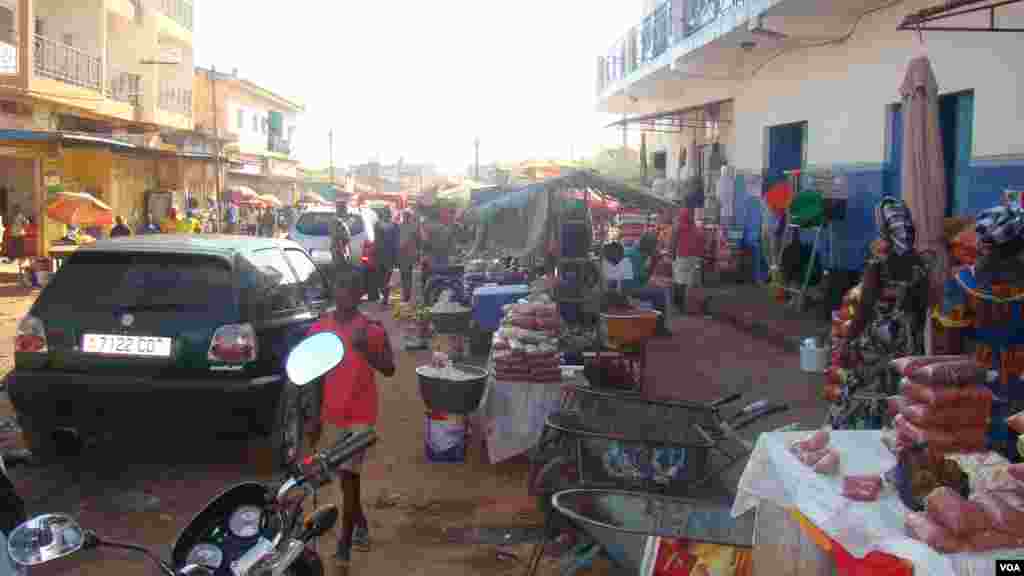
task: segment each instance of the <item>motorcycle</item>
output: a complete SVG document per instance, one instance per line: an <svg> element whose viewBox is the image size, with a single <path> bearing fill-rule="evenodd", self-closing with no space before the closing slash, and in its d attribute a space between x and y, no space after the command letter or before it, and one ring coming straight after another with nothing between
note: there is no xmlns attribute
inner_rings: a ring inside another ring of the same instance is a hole
<svg viewBox="0 0 1024 576"><path fill-rule="evenodd" d="M339 509L333 505L320 507L302 519L302 506L306 499L331 480L337 467L375 443L377 439L373 431L347 435L333 446L290 465L289 477L274 486L251 482L238 484L215 497L189 523L174 542L169 563L141 546L107 540L89 530L83 529L73 517L62 514L48 514L32 518L12 530L7 543L7 554L15 566L29 567L53 561L83 550L105 547L132 550L145 555L167 576L322 576L323 565L316 551L308 545L335 526ZM293 349L286 362L286 373L291 383L301 387L321 377L343 361L345 353L343 342L333 333L321 333L306 338Z"/></svg>
<svg viewBox="0 0 1024 576"><path fill-rule="evenodd" d="M12 563L6 553L7 535L18 525L26 520L25 503L16 492L13 484L7 475L8 470L29 461L30 453L25 450L16 450L0 455L0 547L0 576L6 576L21 575L25 573L24 568Z"/></svg>

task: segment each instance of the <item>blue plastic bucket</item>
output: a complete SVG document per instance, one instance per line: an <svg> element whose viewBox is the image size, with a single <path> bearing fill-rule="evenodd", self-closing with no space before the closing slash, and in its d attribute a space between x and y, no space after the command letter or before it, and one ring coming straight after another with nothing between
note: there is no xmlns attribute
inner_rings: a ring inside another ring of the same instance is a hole
<svg viewBox="0 0 1024 576"><path fill-rule="evenodd" d="M439 411L427 411L425 417L425 452L428 462L439 462L458 463L465 462L466 450L466 416L451 414Z"/></svg>

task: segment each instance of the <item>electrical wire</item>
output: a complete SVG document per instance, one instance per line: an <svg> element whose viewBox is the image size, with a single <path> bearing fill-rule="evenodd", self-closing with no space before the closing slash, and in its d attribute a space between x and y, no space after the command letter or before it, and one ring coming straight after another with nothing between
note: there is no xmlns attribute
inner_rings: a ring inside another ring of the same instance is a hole
<svg viewBox="0 0 1024 576"><path fill-rule="evenodd" d="M750 75L751 79L759 73L766 66L781 56L801 50L813 48L845 44L851 38L852 38L862 20L868 16L887 10L905 2L905 0L894 0L883 5L864 11L859 15L846 34L838 38L810 44L806 44L781 50L777 52L767 60L755 68Z"/></svg>

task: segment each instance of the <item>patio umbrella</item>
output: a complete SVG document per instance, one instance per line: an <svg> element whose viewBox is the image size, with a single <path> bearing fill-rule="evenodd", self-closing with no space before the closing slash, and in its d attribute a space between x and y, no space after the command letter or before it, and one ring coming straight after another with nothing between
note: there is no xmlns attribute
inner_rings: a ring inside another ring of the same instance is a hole
<svg viewBox="0 0 1024 576"><path fill-rule="evenodd" d="M263 203L268 206L279 208L283 206L283 204L280 199L272 194L264 194L257 197Z"/></svg>
<svg viewBox="0 0 1024 576"><path fill-rule="evenodd" d="M113 226L113 212L112 208L90 194L84 193L60 192L55 197L47 206L47 217L64 224L83 227L104 226Z"/></svg>
<svg viewBox="0 0 1024 576"><path fill-rule="evenodd" d="M936 255L936 263L931 276L931 304L935 304L942 295L942 287L949 270L949 261L943 234L947 199L942 139L939 126L938 109L938 86L928 58L920 55L912 60L900 89L902 100L903 141L902 160L902 196L911 211L916 231L916 248L921 251L930 250Z"/></svg>
<svg viewBox="0 0 1024 576"><path fill-rule="evenodd" d="M229 188L231 200L236 203L243 203L250 202L259 196L253 189L246 186L238 185Z"/></svg>
<svg viewBox="0 0 1024 576"><path fill-rule="evenodd" d="M319 204L329 204L324 198L317 194L310 191L308 191L303 194L302 199L305 202Z"/></svg>

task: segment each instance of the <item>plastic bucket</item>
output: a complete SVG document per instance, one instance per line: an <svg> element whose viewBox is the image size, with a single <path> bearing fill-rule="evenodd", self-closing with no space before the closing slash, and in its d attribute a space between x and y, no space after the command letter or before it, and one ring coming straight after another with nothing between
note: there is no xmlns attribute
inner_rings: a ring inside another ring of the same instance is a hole
<svg viewBox="0 0 1024 576"><path fill-rule="evenodd" d="M828 349L823 347L812 347L804 345L800 349L801 370L808 373L824 373L828 362Z"/></svg>
<svg viewBox="0 0 1024 576"><path fill-rule="evenodd" d="M451 414L440 411L428 411L425 416L425 452L428 462L437 462L458 463L465 462L466 448L466 416Z"/></svg>

